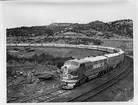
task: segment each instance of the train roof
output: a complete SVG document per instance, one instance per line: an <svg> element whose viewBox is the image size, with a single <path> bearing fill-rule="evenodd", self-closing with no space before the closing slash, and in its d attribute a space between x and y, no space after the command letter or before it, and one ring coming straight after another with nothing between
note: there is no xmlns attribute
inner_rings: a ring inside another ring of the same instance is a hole
<svg viewBox="0 0 138 105"><path fill-rule="evenodd" d="M74 61L75 61L81 64L84 63L88 62L92 62L100 60L103 60L107 58L108 57L102 56L97 56L95 57L86 57L82 59L78 60L78 59L71 60Z"/></svg>
<svg viewBox="0 0 138 105"><path fill-rule="evenodd" d="M119 53L115 53L111 54L105 54L106 57L114 57L119 55Z"/></svg>

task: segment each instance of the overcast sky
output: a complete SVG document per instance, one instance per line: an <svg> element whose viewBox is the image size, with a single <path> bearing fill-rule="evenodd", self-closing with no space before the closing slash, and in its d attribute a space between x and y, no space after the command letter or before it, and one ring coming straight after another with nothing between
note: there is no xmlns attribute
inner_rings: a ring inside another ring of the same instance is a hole
<svg viewBox="0 0 138 105"><path fill-rule="evenodd" d="M97 20L105 22L113 21L121 19L134 19L134 13L135 9L133 4L129 3L127 3L121 2L123 3L115 2L117 3L109 2L105 2L100 3L96 2L83 3L77 4L79 3L60 3L40 2L33 2L35 3L29 2L17 2L19 3L11 2L5 2L5 3L3 6L3 19L4 19L3 23L6 28L16 27L25 26L34 26L47 25L55 22L78 23L89 23L89 22Z"/></svg>

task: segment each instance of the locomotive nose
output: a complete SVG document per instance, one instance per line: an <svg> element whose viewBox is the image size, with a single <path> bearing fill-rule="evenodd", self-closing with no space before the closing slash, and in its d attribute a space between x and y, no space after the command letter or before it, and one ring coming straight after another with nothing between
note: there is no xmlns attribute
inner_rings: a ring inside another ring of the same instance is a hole
<svg viewBox="0 0 138 105"><path fill-rule="evenodd" d="M66 66L62 66L61 69L63 71L67 71L68 69L68 67Z"/></svg>
<svg viewBox="0 0 138 105"><path fill-rule="evenodd" d="M67 70L71 71L69 70L75 70L79 67L77 67L73 65L64 65L64 67L63 65L61 69L66 71Z"/></svg>

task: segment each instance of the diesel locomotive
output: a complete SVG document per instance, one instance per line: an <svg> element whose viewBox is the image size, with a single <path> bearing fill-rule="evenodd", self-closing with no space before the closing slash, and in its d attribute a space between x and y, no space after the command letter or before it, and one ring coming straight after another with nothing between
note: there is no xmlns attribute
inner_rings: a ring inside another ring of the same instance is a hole
<svg viewBox="0 0 138 105"><path fill-rule="evenodd" d="M62 89L72 89L77 86L80 85L93 78L98 77L116 68L119 64L123 62L124 58L124 51L120 50L122 49L118 49L114 51L115 53L106 54L102 56L90 57L86 57L82 59L75 59L66 61L62 67L61 68L61 72L60 79L63 85Z"/></svg>

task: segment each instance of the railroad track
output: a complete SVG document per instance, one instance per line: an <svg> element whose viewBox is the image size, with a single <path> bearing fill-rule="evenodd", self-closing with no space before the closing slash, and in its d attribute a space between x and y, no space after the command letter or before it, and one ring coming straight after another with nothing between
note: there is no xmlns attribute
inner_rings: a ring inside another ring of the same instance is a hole
<svg viewBox="0 0 138 105"><path fill-rule="evenodd" d="M43 102L49 102L47 101L52 102L76 102L76 99L80 98L82 96L86 97L84 96L88 94L87 93L91 92L92 91L96 91L100 92L99 91L94 89L97 89L103 85L103 84L107 84L114 78L118 78L118 75L122 74L125 70L126 71L127 68L127 71L130 66L130 65L129 63L124 64L127 65L129 65L129 66L127 66L125 69L124 67L120 68L120 70L123 69L121 73L120 73L116 76L115 76L112 78L111 78L102 84L98 85L95 87L91 89L91 87L89 87L87 89L88 89L90 90L86 92L86 91L85 92L81 92L81 91L82 90L78 89L79 90L75 89L71 91L67 91L63 93L68 95L63 95L61 94L57 96L52 97L50 100L46 101L40 101ZM88 86L88 85L91 86L92 83L93 85L93 81L100 81L98 79L100 78L97 78L92 81L87 82L87 84L84 84L81 86L85 85L84 87L85 87L85 90L86 88L85 86ZM115 68L119 70L119 66L118 68ZM81 101L83 100L79 100L79 102ZM69 93L70 92L70 94L66 94ZM82 88L84 89L83 86ZM128 60L126 61L128 62ZM78 88L80 88L79 86ZM73 95L74 93L74 97Z"/></svg>
<svg viewBox="0 0 138 105"><path fill-rule="evenodd" d="M127 63L128 66L124 67L125 65L123 67L119 68L116 69L121 70L123 71L117 75L109 80L108 80L103 84L98 85L94 88L93 88L88 91L77 96L75 96L70 99L65 100L62 102L74 102L87 101L88 99L93 97L103 91L117 82L123 78L128 74L131 72L132 67L133 63L132 63L132 59L131 60L128 56L127 58L127 62L130 61L131 61L131 62ZM68 95L73 91L71 90L62 90L60 86L59 88L52 89L52 91L47 92L40 94L39 94L32 96L16 101L16 103L29 103L34 102L38 103L43 102L58 102L58 98L59 100L62 96L63 98L65 94L69 94ZM92 82L90 81L86 83ZM97 77L96 79L98 79ZM60 99L59 101L61 101Z"/></svg>
<svg viewBox="0 0 138 105"><path fill-rule="evenodd" d="M101 85L99 85L96 87L80 95L72 98L73 99L68 100L68 102L84 102L89 100L89 99L94 97L105 90L106 89L110 87L120 80L124 78L126 76L131 72L132 72L133 62L132 58L129 58L130 63L128 64L130 65L123 69L121 73L120 73L116 76L112 78L103 84Z"/></svg>
<svg viewBox="0 0 138 105"><path fill-rule="evenodd" d="M54 93L62 89L60 88L62 87L57 87L59 88L50 89L47 93L47 91L39 94L28 96L30 97L26 97L22 99L16 100L12 100L14 101L10 100L9 99L8 103L12 103L10 102L15 103L25 103L33 101L31 100L36 100L45 96L49 95L50 97L50 94Z"/></svg>
<svg viewBox="0 0 138 105"><path fill-rule="evenodd" d="M116 77L111 78L105 82L104 83L104 84L97 85L95 88L91 89L88 91L77 96L72 97L74 96L72 96L69 100L69 98L65 99L63 98L68 97L64 95L68 94L66 95L72 95L71 92L73 91L77 91L75 90L66 90L66 91L64 90L60 93L52 96L51 94L49 98L49 95L45 100L45 98L40 101L36 101L39 102L76 102L85 101L91 97L93 96L93 97L107 88L114 84L118 81L124 77L130 72L132 71L129 69L133 68L131 67L132 65L132 61L130 64L130 62L126 64L129 65L124 68L125 65L121 68L117 70L122 70L122 72L115 76ZM128 59L127 60L128 62ZM97 79L98 81L98 78Z"/></svg>
<svg viewBox="0 0 138 105"><path fill-rule="evenodd" d="M56 88L58 89L54 89L53 91L40 94L41 95L37 95L29 98L23 99L25 100L16 101L16 103L30 103L35 102L36 103L45 102L49 102L55 99L57 99L61 96L63 96L63 95L68 93L72 91L70 90L64 90L60 88Z"/></svg>

